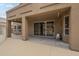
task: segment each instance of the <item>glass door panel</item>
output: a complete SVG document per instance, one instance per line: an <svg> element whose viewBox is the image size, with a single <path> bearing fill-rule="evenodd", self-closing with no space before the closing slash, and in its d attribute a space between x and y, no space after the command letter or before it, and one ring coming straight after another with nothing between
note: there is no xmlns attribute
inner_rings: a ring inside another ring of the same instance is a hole
<svg viewBox="0 0 79 59"><path fill-rule="evenodd" d="M53 21L51 22L47 22L47 36L53 36L54 34L54 22Z"/></svg>
<svg viewBox="0 0 79 59"><path fill-rule="evenodd" d="M40 25L40 35L45 35L45 26L44 22L41 22Z"/></svg>
<svg viewBox="0 0 79 59"><path fill-rule="evenodd" d="M39 22L41 23L34 23L34 35L44 35L45 33L45 28L44 30L45 25L44 22Z"/></svg>
<svg viewBox="0 0 79 59"><path fill-rule="evenodd" d="M34 23L34 35L39 35L40 33L40 27L39 23Z"/></svg>

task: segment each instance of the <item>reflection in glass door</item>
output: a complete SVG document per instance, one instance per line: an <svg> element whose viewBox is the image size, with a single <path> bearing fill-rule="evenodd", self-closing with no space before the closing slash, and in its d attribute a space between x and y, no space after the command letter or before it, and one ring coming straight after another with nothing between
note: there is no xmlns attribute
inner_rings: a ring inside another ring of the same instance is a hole
<svg viewBox="0 0 79 59"><path fill-rule="evenodd" d="M54 22L53 21L51 22L47 22L47 36L53 36L54 34Z"/></svg>

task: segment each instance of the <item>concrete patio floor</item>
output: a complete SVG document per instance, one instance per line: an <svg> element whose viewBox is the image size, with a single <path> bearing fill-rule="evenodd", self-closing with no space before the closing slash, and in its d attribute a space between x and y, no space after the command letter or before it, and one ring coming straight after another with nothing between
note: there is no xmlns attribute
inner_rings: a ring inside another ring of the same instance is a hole
<svg viewBox="0 0 79 59"><path fill-rule="evenodd" d="M65 56L63 55L68 56L70 56L75 55L75 56L79 55L79 52L69 50L69 49L55 46L47 44L44 44L32 41L32 40L23 41L20 39L15 39L9 38L4 41L6 42L3 42L0 46L0 55L3 56Z"/></svg>

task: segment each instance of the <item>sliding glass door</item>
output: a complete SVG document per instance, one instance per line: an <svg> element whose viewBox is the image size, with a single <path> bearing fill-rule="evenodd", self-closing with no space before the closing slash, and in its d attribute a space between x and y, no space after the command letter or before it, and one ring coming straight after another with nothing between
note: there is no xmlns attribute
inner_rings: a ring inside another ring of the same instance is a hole
<svg viewBox="0 0 79 59"><path fill-rule="evenodd" d="M34 35L38 35L45 36L53 36L54 34L54 23L55 22L51 21L49 22L43 23L45 22L34 23ZM45 32L46 32L46 33L45 34Z"/></svg>
<svg viewBox="0 0 79 59"><path fill-rule="evenodd" d="M40 30L40 26L39 23L34 23L34 35L39 35Z"/></svg>
<svg viewBox="0 0 79 59"><path fill-rule="evenodd" d="M45 35L45 29L44 31L45 24L42 22L38 23L34 23L34 35Z"/></svg>
<svg viewBox="0 0 79 59"><path fill-rule="evenodd" d="M45 23L41 22L40 25L40 35L45 35Z"/></svg>

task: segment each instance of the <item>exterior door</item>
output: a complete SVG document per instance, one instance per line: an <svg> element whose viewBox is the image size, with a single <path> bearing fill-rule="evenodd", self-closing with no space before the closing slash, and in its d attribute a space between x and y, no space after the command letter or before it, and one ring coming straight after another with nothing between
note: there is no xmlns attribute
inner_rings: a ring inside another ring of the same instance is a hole
<svg viewBox="0 0 79 59"><path fill-rule="evenodd" d="M34 23L34 35L38 35L45 36L43 35L49 36L53 36L54 34L54 22L52 21L50 22L46 22L46 25L44 22ZM45 33L46 31L46 35ZM45 27L46 27L46 28L45 29Z"/></svg>

